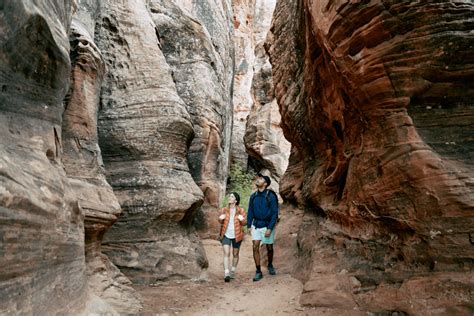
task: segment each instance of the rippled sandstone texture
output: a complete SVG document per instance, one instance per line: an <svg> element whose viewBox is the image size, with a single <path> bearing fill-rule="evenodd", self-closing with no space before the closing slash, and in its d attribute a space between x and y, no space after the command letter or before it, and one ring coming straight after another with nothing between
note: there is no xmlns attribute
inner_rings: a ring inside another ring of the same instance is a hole
<svg viewBox="0 0 474 316"><path fill-rule="evenodd" d="M135 283L150 283L171 278L198 277L202 269L208 265L201 243L189 224L196 209L202 204L203 194L191 177L186 157L193 134L193 126L185 104L178 94L169 67L161 50L155 26L144 1L131 1L102 1L96 31L96 41L104 57L108 70L102 86L101 99L101 109L99 113L99 141L106 170L107 179L112 186L122 208L122 215L104 237L103 249L115 265Z"/></svg>
<svg viewBox="0 0 474 316"><path fill-rule="evenodd" d="M301 263L309 270L302 276L306 282L301 302L305 304L343 309L380 312L401 311L416 315L451 314L470 314L473 309L474 212L473 145L473 85L474 74L472 49L474 42L472 37L474 6L470 1L409 2L387 1L303 1L278 1L268 48L273 68L276 96L281 109L283 130L293 147L289 166L282 181L280 192L286 200L305 207L317 216L308 214L299 234L299 244L302 254L312 255L312 259Z"/></svg>
<svg viewBox="0 0 474 316"><path fill-rule="evenodd" d="M184 102L193 124L194 136L187 155L191 175L204 194L203 206L196 214L195 224L205 236L207 232L217 234L218 228L214 213L219 207L225 192L230 147L232 122L232 89L234 54L232 35L233 29L230 23L230 8L227 1L218 2L212 1L195 1L188 3L177 0L153 0L148 5L154 22L161 49L169 66L178 94Z"/></svg>
<svg viewBox="0 0 474 316"><path fill-rule="evenodd" d="M137 313L141 306L139 298L131 286L131 282L117 269L101 251L101 246L103 235L117 219L121 211L120 205L111 187L106 181L101 152L98 144L97 119L101 84L106 70L102 56L93 39L94 24L89 22L94 20L98 13L98 2L89 0L79 2L73 19L70 33L72 74L69 94L66 96L65 109L63 116L63 124L62 143L64 155L62 159L72 187L84 212L85 244L85 250L88 280L88 285L92 293L102 298L119 314ZM110 311L91 304L89 311L99 313Z"/></svg>
<svg viewBox="0 0 474 316"><path fill-rule="evenodd" d="M0 263L0 311L7 314L36 314L40 315L65 314L79 314L84 311L87 298L86 266L84 253L83 214L69 183L61 159L61 121L63 110L63 99L67 92L70 74L69 43L67 34L70 26L71 1L36 2L15 0L2 2L0 18L1 31L0 42ZM49 303L52 297L55 305Z"/></svg>

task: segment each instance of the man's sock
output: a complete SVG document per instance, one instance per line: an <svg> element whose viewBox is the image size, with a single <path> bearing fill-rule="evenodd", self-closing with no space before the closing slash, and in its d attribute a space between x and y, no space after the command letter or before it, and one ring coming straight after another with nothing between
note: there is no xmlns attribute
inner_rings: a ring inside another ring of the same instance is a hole
<svg viewBox="0 0 474 316"><path fill-rule="evenodd" d="M236 267L234 266L232 266L231 271L234 272L236 271Z"/></svg>
<svg viewBox="0 0 474 316"><path fill-rule="evenodd" d="M227 269L225 269L225 275L228 275L229 274L229 270Z"/></svg>
<svg viewBox="0 0 474 316"><path fill-rule="evenodd" d="M261 267L259 264L257 267L256 265L256 270L257 272L261 272Z"/></svg>

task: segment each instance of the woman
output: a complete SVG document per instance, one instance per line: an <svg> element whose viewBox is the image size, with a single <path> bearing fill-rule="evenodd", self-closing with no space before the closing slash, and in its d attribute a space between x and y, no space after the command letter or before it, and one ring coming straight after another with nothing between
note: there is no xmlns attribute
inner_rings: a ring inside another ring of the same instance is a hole
<svg viewBox="0 0 474 316"><path fill-rule="evenodd" d="M246 214L243 208L239 207L240 197L236 192L229 193L228 202L228 206L223 208L220 210L219 223L221 223L220 238L223 247L224 257L224 278L225 282L229 282L231 278L235 278L235 273L239 258L239 252L241 243L244 236L243 228L246 224ZM231 244L233 249L232 269L229 272L230 252Z"/></svg>

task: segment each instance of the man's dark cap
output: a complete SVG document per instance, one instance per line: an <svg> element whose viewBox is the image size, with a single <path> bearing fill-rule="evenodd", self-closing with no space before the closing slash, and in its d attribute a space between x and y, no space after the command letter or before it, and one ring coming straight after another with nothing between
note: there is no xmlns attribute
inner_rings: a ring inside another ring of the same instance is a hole
<svg viewBox="0 0 474 316"><path fill-rule="evenodd" d="M258 173L257 176L263 178L267 184L267 187L269 187L271 183L271 181L270 177L267 176L260 173Z"/></svg>

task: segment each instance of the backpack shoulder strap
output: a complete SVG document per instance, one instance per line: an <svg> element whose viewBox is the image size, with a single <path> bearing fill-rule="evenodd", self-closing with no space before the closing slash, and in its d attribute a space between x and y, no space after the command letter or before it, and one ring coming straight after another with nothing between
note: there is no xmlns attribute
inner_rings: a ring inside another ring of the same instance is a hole
<svg viewBox="0 0 474 316"><path fill-rule="evenodd" d="M270 200L269 193L275 197L278 202L278 198L276 192L272 191L274 190L268 189L267 188L266 196L267 202L270 203Z"/></svg>

